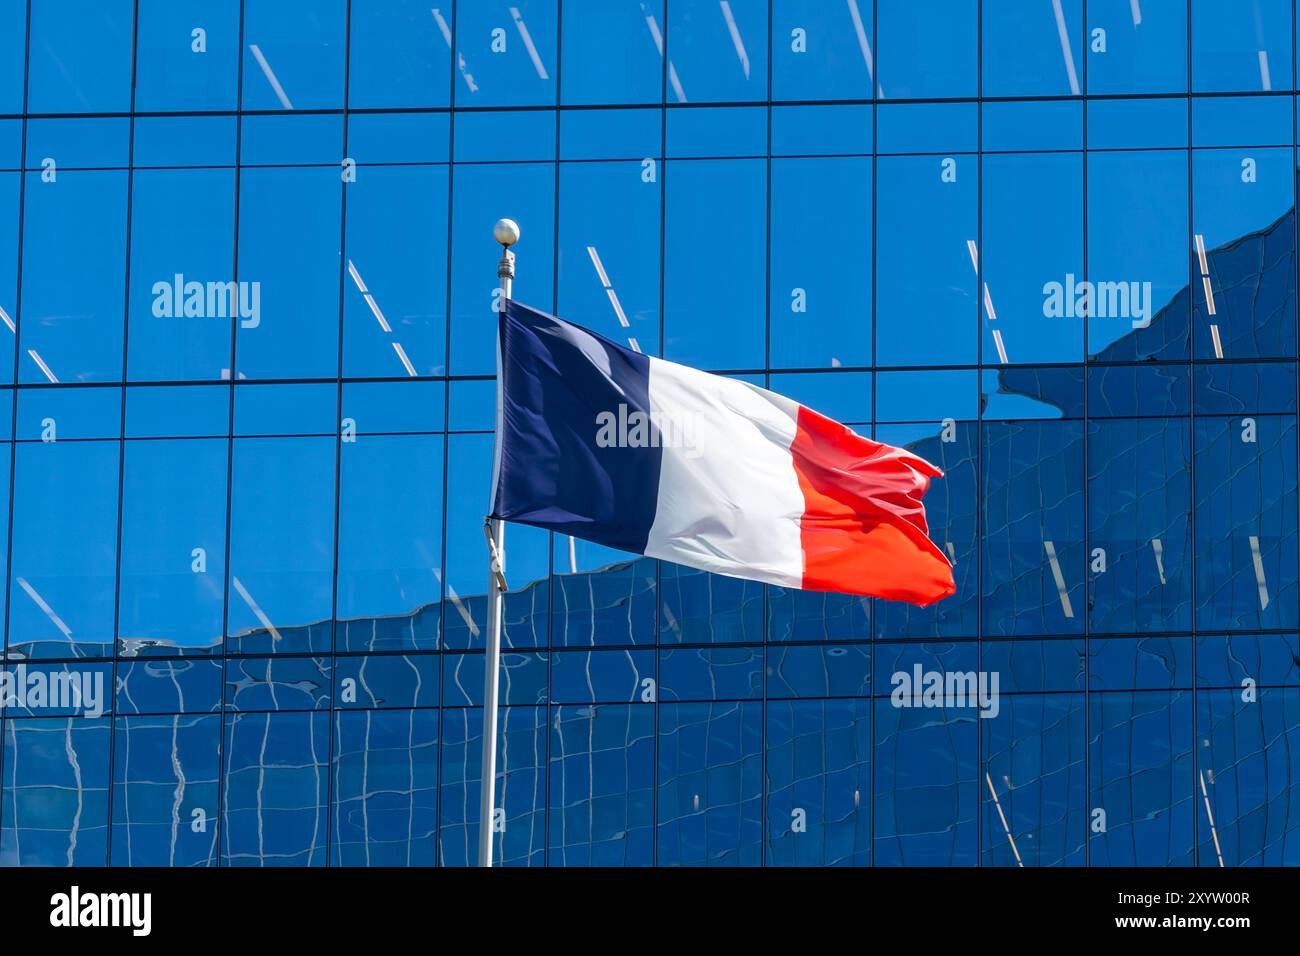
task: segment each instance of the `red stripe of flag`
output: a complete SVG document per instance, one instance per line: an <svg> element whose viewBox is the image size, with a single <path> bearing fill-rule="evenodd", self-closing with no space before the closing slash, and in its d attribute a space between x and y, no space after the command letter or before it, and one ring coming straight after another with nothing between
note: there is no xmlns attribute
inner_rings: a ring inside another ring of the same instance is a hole
<svg viewBox="0 0 1300 956"><path fill-rule="evenodd" d="M796 436L790 449L805 505L801 526L801 543L804 556L803 588L880 597L927 606L955 593L952 566L939 548L929 538L922 498L933 477L942 477L942 471L912 453L859 436L845 426L800 405Z"/></svg>

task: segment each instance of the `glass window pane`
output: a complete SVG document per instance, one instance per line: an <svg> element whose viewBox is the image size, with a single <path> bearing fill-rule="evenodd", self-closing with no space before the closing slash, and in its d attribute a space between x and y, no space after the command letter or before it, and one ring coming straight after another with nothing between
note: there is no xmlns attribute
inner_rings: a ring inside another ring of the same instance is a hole
<svg viewBox="0 0 1300 956"><path fill-rule="evenodd" d="M0 11L0 113L17 114L23 112L26 58L27 12L25 3L8 3Z"/></svg>
<svg viewBox="0 0 1300 956"><path fill-rule="evenodd" d="M1173 419L1129 419L1090 422L1088 438L1089 497L1090 625L1093 633L1186 630L1191 624L1190 535L1190 431L1186 423Z"/></svg>
<svg viewBox="0 0 1300 956"><path fill-rule="evenodd" d="M221 719L219 715L121 717L115 728L111 861L112 866L216 866L216 831ZM210 824L197 832L191 824L199 810Z"/></svg>
<svg viewBox="0 0 1300 956"><path fill-rule="evenodd" d="M1087 345L1090 356L1099 361L1174 360L1187 357L1188 336L1187 155L1181 150L1162 151L1094 152L1087 154L1087 232L1088 266L1087 285L1076 284L1062 291L1065 316L1077 318L1087 314Z"/></svg>
<svg viewBox="0 0 1300 956"><path fill-rule="evenodd" d="M57 182L43 182L41 173L28 173L24 205L23 278L20 343L24 358L20 366L19 382L121 381L125 268L127 174L123 171L66 171L57 172ZM74 283L67 280L70 273L79 277Z"/></svg>
<svg viewBox="0 0 1300 956"><path fill-rule="evenodd" d="M766 706L767 862L771 865L808 866L866 866L870 859L870 755L870 701L808 701L773 701Z"/></svg>
<svg viewBox="0 0 1300 956"><path fill-rule="evenodd" d="M122 554L119 636L123 655L218 651L221 646L225 567L227 441L220 439L135 441L126 443L123 485Z"/></svg>
<svg viewBox="0 0 1300 956"><path fill-rule="evenodd" d="M458 63L462 81L455 86L455 103L461 106L553 105L556 101L557 17L557 0L482 0L475 3L458 3L455 30Z"/></svg>
<svg viewBox="0 0 1300 956"><path fill-rule="evenodd" d="M365 650L432 649L438 646L439 618L425 612L436 607L442 595L442 510L443 438L439 436L367 436L340 445L341 454L337 616L342 620L369 618L410 625L385 630L386 640L366 642Z"/></svg>
<svg viewBox="0 0 1300 956"><path fill-rule="evenodd" d="M974 364L977 359L977 276L972 248L978 237L978 166L975 156L935 157L881 157L877 162L876 311L876 352L879 365L919 365Z"/></svg>
<svg viewBox="0 0 1300 956"><path fill-rule="evenodd" d="M347 0L245 0L243 26L243 60L242 107L247 110L336 109L343 107L346 40Z"/></svg>
<svg viewBox="0 0 1300 956"><path fill-rule="evenodd" d="M560 196L565 205L565 215L561 217L558 283L560 316L632 348L651 354L659 354L660 289L659 284L661 193L656 176L647 181L642 163L579 163L560 166Z"/></svg>
<svg viewBox="0 0 1300 956"><path fill-rule="evenodd" d="M131 52L134 6L133 0L46 0L28 5L31 9L28 77L28 110L39 113L128 112L132 101L132 57Z"/></svg>
<svg viewBox="0 0 1300 956"><path fill-rule="evenodd" d="M901 602L875 601L875 633L880 637L967 636L979 633L979 558L977 522L980 494L977 475L980 427L956 409L948 414L953 421L935 424L877 426L875 439L909 450L942 469L945 477L933 481L924 499L931 538L952 561L956 594L926 609Z"/></svg>
<svg viewBox="0 0 1300 956"><path fill-rule="evenodd" d="M433 866L436 859L436 829L438 714L432 710L403 710L399 711L341 711L335 714L333 816L330 865L335 866Z"/></svg>
<svg viewBox="0 0 1300 956"><path fill-rule="evenodd" d="M696 161L673 161L667 170L664 282L665 309L664 358L705 369L749 369L762 367L764 360L763 322L766 310L762 276L765 259L765 192L767 185L766 165L760 160Z"/></svg>
<svg viewBox="0 0 1300 956"><path fill-rule="evenodd" d="M1008 3L985 0L981 6L983 14L982 36L983 96L1005 96L1080 95L1084 49L1083 12L1084 0L1055 0L1032 4L1012 14Z"/></svg>
<svg viewBox="0 0 1300 956"><path fill-rule="evenodd" d="M329 769L329 716L328 712L304 713L239 713L225 717L222 837L222 864L229 866L326 866L327 800Z"/></svg>
<svg viewBox="0 0 1300 956"><path fill-rule="evenodd" d="M671 0L668 40L669 60L669 102L741 102L767 99L768 3L763 0Z"/></svg>
<svg viewBox="0 0 1300 956"><path fill-rule="evenodd" d="M181 110L228 110L236 107L239 76L240 3L232 0L139 0L137 14L136 109L154 111Z"/></svg>
<svg viewBox="0 0 1300 956"><path fill-rule="evenodd" d="M881 87L890 98L974 97L978 86L978 0L932 0L922 3L911 0L876 0L881 53Z"/></svg>
<svg viewBox="0 0 1300 956"><path fill-rule="evenodd" d="M874 746L874 866L970 866L977 862L979 785L977 763L979 720L973 711L957 712L946 710L937 718L935 709L898 708L887 699L875 701Z"/></svg>
<svg viewBox="0 0 1300 956"><path fill-rule="evenodd" d="M1292 149L1199 149L1193 151L1193 217L1194 277L1192 290L1194 352L1197 358L1217 359L1295 356L1296 345L1294 180Z"/></svg>
<svg viewBox="0 0 1300 956"><path fill-rule="evenodd" d="M1062 298L1075 277L1083 274L1083 234L1082 159L1080 153L986 155L982 169L983 194L981 252L983 289L982 322L982 357L984 364L1047 362L1078 362L1083 354L1083 322L1067 317Z"/></svg>
<svg viewBox="0 0 1300 956"><path fill-rule="evenodd" d="M447 239L448 169L444 166L425 167L378 167L364 170L347 189L347 277L344 288L344 374L350 376L410 377L445 374L446 325Z"/></svg>
<svg viewBox="0 0 1300 956"><path fill-rule="evenodd" d="M1187 3L1180 0L1088 0L1086 7L1088 23L1087 85L1089 93L1157 93L1186 91L1188 70Z"/></svg>
<svg viewBox="0 0 1300 956"><path fill-rule="evenodd" d="M117 557L118 441L111 441L20 442L15 465L15 500L12 549L12 574L8 653L26 658L111 655L114 626L114 597Z"/></svg>
<svg viewBox="0 0 1300 956"><path fill-rule="evenodd" d="M228 633L233 648L245 653L287 653L329 650L332 646L332 611L335 489L334 485L336 440L332 438L250 438L236 440L233 452Z"/></svg>
<svg viewBox="0 0 1300 956"><path fill-rule="evenodd" d="M1011 421L987 423L984 427L984 606L984 633L1007 636L1080 633L1083 629L1084 597L1083 428L1078 421Z"/></svg>
<svg viewBox="0 0 1300 956"><path fill-rule="evenodd" d="M1240 690L1200 691L1197 695L1196 735L1202 743L1197 756L1208 791L1196 807L1198 860L1203 867L1221 858L1225 866L1288 866L1287 828L1298 782L1294 763L1286 759L1300 730L1300 688L1260 688L1257 699L1243 702Z"/></svg>
<svg viewBox="0 0 1300 956"><path fill-rule="evenodd" d="M1166 692L1114 692L1089 696L1089 807L1105 810L1106 826L1104 832L1088 831L1090 866L1189 866L1193 860L1193 717L1191 695L1184 691Z"/></svg>
<svg viewBox="0 0 1300 956"><path fill-rule="evenodd" d="M1264 91L1290 89L1292 82L1293 5L1287 0L1250 0L1249 4L1230 0L1198 0L1191 4L1192 77L1194 91Z"/></svg>
<svg viewBox="0 0 1300 956"><path fill-rule="evenodd" d="M1195 431L1197 625L1205 630L1279 628L1295 628L1297 621L1295 598L1297 584L1296 417L1258 414L1232 418L1197 417Z"/></svg>
<svg viewBox="0 0 1300 956"><path fill-rule="evenodd" d="M981 713L979 722L986 768L985 787L981 788L982 864L986 866L1081 866L1085 861L1086 813L1084 702L1083 694L1006 694L1004 686L996 715Z"/></svg>
<svg viewBox="0 0 1300 956"><path fill-rule="evenodd" d="M240 176L240 203L238 277L239 321L236 333L236 362L241 378L333 377L338 374L339 284L339 253L342 186L337 169L290 168L286 169L242 169Z"/></svg>
<svg viewBox="0 0 1300 956"><path fill-rule="evenodd" d="M129 317L128 378L132 381L218 380L229 377L232 333L241 303L237 284L232 297L235 171L226 169L138 170L133 174L130 312ZM251 312L252 295L244 295L245 312ZM188 210L187 216L175 216L178 207Z"/></svg>
<svg viewBox="0 0 1300 956"><path fill-rule="evenodd" d="M661 0L568 0L562 7L563 49L564 67L561 79L561 100L566 104L657 103L661 101L664 78L662 53L664 16Z"/></svg>
<svg viewBox="0 0 1300 956"><path fill-rule="evenodd" d="M867 0L772 0L773 100L868 99L872 97L875 72L873 17L875 3Z"/></svg>
<svg viewBox="0 0 1300 956"><path fill-rule="evenodd" d="M658 760L658 866L756 866L762 857L762 704L758 702L660 704Z"/></svg>
<svg viewBox="0 0 1300 956"><path fill-rule="evenodd" d="M774 366L812 368L864 366L870 362L872 335L871 304L871 161L867 159L780 159L772 161L771 208L771 361ZM839 255L827 255L828 244L848 243ZM839 234L848 225L848 235Z"/></svg>
<svg viewBox="0 0 1300 956"><path fill-rule="evenodd" d="M22 185L19 173L0 173L0 322L5 326L0 331L0 377L0 383L9 384L13 381L13 351L16 347L17 288L20 190Z"/></svg>
<svg viewBox="0 0 1300 956"><path fill-rule="evenodd" d="M453 3L447 3L434 10L422 0L370 0L367 4L350 4L349 107L356 108L446 107L450 100Z"/></svg>
<svg viewBox="0 0 1300 956"><path fill-rule="evenodd" d="M111 718L43 719L9 719L4 722L3 748L0 757L6 773L0 791L0 866L106 866L107 858Z"/></svg>
<svg viewBox="0 0 1300 956"><path fill-rule="evenodd" d="M552 710L549 773L549 863L553 866L648 866L653 862L654 756L654 709L650 706L632 704L619 706L561 706Z"/></svg>

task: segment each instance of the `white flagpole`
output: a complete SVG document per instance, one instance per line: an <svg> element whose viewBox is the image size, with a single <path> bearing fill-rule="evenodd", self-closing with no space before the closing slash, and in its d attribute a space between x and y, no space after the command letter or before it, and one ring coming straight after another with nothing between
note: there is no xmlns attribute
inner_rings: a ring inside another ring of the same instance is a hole
<svg viewBox="0 0 1300 956"><path fill-rule="evenodd" d="M498 722L498 698L501 632L503 616L503 598L506 587L504 572L505 559L503 521L489 517L485 522L489 558L483 718L478 866L491 868L495 809L496 745ZM498 264L498 276L500 284L500 308L505 309L505 301L511 297L515 255L509 248L519 240L519 227L511 219L500 219L493 228L494 237L504 248ZM497 420L497 446L495 453L499 461L500 451L501 375L498 343ZM495 491L496 467L494 463L493 487Z"/></svg>

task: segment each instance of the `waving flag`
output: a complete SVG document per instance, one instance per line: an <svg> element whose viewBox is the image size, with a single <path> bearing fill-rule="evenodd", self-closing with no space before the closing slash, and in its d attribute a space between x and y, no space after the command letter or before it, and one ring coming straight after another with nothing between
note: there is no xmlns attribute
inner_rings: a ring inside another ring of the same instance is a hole
<svg viewBox="0 0 1300 956"><path fill-rule="evenodd" d="M941 471L916 455L869 439L785 397L752 385L641 354L572 324L508 300L500 317L497 438L493 485L493 517L523 523L699 569L794 588L875 596L928 606L955 591L950 563L928 536L922 496Z"/></svg>

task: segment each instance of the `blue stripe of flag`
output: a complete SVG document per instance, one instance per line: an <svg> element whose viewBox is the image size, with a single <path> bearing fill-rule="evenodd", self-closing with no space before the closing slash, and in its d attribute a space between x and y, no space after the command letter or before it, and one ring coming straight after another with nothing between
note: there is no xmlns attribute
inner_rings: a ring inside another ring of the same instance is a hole
<svg viewBox="0 0 1300 956"><path fill-rule="evenodd" d="M621 420L639 411L649 422L649 358L562 320L509 300L500 316L501 412L499 462L493 516L569 534L617 549L643 554L655 514L663 452L656 441L640 447L602 447L597 444L598 418L604 413Z"/></svg>

